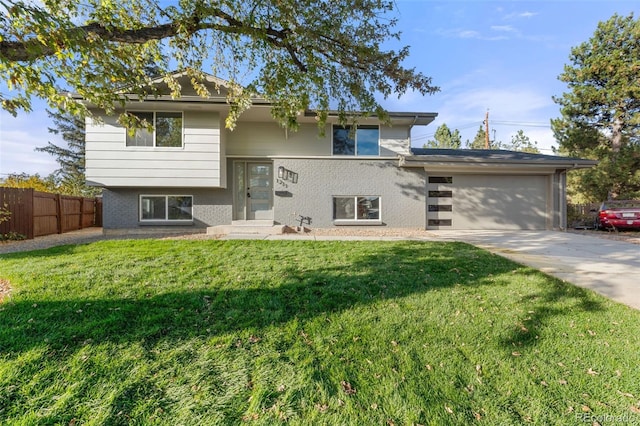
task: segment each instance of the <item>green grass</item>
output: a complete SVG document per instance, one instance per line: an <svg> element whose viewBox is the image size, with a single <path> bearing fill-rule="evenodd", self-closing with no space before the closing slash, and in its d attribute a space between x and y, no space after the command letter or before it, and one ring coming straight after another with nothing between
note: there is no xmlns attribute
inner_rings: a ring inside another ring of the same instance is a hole
<svg viewBox="0 0 640 426"><path fill-rule="evenodd" d="M103 242L0 256L0 275L14 286L11 297L0 305L0 423L9 424L293 424L344 425L475 424L580 424L609 416L639 421L640 313L464 243L398 242L174 241L136 240Z"/></svg>

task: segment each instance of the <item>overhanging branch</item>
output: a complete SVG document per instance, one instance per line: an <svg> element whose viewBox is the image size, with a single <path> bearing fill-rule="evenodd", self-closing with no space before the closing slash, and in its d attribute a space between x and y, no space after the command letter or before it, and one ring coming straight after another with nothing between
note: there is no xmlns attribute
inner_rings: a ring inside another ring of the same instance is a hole
<svg viewBox="0 0 640 426"><path fill-rule="evenodd" d="M66 35L63 30L51 39L58 40L55 47L43 43L35 37L24 40L0 40L0 57L9 62L30 62L51 56L57 52L70 47L65 45L65 41L80 35L82 39L96 38L109 42L128 44L143 44L150 41L174 37L181 34L188 36L199 31L210 30L243 35L263 40L272 45L286 50L295 64L301 71L306 72L307 68L297 56L295 47L291 44L289 38L291 33L289 29L276 29L269 27L265 28L248 25L219 9L215 9L207 14L207 18L220 18L225 23L218 23L203 20L196 14L184 21L132 29L123 29L107 26L100 23L93 23L69 29Z"/></svg>

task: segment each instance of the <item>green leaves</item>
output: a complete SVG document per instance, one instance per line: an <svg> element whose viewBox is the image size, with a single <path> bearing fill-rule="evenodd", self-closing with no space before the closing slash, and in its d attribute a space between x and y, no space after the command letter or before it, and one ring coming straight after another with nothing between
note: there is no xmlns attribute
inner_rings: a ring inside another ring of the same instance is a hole
<svg viewBox="0 0 640 426"><path fill-rule="evenodd" d="M570 57L571 65L566 65L559 79L567 84L570 91L553 99L561 108L562 118L551 122L562 153L597 159L601 162L595 169L580 173L579 185L584 192L583 197L592 201L600 201L608 197L623 198L638 196L640 192L640 181L636 175L640 165L637 148L640 143L640 81L637 76L640 71L640 22L631 15L624 17L615 15L608 20L599 24L591 39L572 49Z"/></svg>
<svg viewBox="0 0 640 426"><path fill-rule="evenodd" d="M8 11L0 33L0 75L13 84L14 91L2 97L2 107L14 113L30 108L31 96L47 99L51 106L76 113L83 112L59 92L72 90L97 107L112 113L124 100L118 89L125 88L133 98L144 96L149 80L146 68L151 60L162 74L169 76L172 69L202 70L249 89L241 95L231 94L227 100L233 106L227 126L232 128L240 113L250 106L250 95L259 94L274 105L274 116L282 125L295 128L297 114L304 109L316 109L321 122L331 106L343 111L377 112L382 109L375 96L400 95L412 89L426 95L437 91L430 78L402 65L409 53L408 47L387 51L381 46L400 37L394 30L393 2L378 0L339 1L311 0L286 0L258 2L247 0L224 0L211 4L190 0L166 7L149 0L68 2L47 2L26 7L21 1L4 0L3 4ZM194 87L199 94L206 96L199 79L194 78Z"/></svg>

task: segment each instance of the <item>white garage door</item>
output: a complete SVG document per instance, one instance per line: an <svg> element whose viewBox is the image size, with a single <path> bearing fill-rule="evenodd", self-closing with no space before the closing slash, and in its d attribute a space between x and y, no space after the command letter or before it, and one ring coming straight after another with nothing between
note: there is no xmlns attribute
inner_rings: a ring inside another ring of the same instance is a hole
<svg viewBox="0 0 640 426"><path fill-rule="evenodd" d="M428 179L427 224L428 229L545 229L547 222L547 202L548 176L494 175L430 175Z"/></svg>

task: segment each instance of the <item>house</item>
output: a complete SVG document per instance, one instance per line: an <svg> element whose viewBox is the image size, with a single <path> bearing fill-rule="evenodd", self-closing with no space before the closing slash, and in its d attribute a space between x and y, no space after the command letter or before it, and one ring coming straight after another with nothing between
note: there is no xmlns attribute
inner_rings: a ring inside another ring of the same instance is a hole
<svg viewBox="0 0 640 426"><path fill-rule="evenodd" d="M103 225L105 233L189 231L202 232L209 227L234 224L293 225L302 217L309 218L312 228L347 226L378 226L438 229L560 229L566 227L565 192L566 170L594 165L588 160L500 151L411 149L411 132L414 127L429 125L438 114L421 112L390 112L388 124L372 118L361 121L355 129L338 125L337 116L331 114L321 137L314 114L309 112L300 115L298 132L287 132L271 118L269 103L259 99L240 118L234 131L229 131L224 125L229 109L223 80L207 77L213 96L205 98L185 89L179 99L172 99L163 80L154 81L161 95L126 104L126 110L153 124L154 130L137 129L132 135L115 117L93 110L100 120L86 119L86 175L88 183L103 187ZM176 74L183 88L191 87L187 75ZM212 88L218 84L219 93Z"/></svg>

